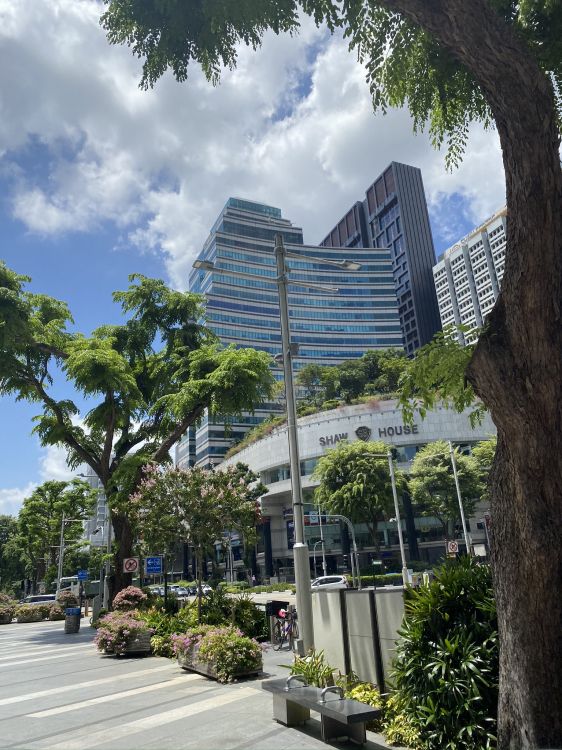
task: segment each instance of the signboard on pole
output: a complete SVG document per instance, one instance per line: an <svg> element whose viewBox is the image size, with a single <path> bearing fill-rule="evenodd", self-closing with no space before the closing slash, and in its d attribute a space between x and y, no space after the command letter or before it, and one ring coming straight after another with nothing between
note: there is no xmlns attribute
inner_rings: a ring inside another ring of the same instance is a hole
<svg viewBox="0 0 562 750"><path fill-rule="evenodd" d="M123 561L123 571L126 573L139 573L139 557L133 557L131 558L125 558Z"/></svg>
<svg viewBox="0 0 562 750"><path fill-rule="evenodd" d="M452 557L456 556L458 552L459 548L458 547L458 542L455 540L451 540L447 541L447 556Z"/></svg>
<svg viewBox="0 0 562 750"><path fill-rule="evenodd" d="M88 571L86 570L79 570L77 573L77 577L79 581L84 581L88 580L89 576Z"/></svg>
<svg viewBox="0 0 562 750"><path fill-rule="evenodd" d="M163 566L163 560L162 556L153 556L145 558L145 567L147 575L152 574L162 574Z"/></svg>

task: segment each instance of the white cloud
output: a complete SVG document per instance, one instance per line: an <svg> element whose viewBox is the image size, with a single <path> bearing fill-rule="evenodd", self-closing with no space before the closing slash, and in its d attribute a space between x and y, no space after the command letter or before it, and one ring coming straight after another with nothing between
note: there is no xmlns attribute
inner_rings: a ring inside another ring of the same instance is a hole
<svg viewBox="0 0 562 750"><path fill-rule="evenodd" d="M32 493L36 486L34 483L29 483L24 488L6 488L0 489L0 515L9 515L16 516L21 508L24 499Z"/></svg>
<svg viewBox="0 0 562 750"><path fill-rule="evenodd" d="M46 446L43 450L39 463L40 465L40 476L41 482L52 481L69 481L76 476L75 471L70 469L66 462L67 451L62 448L57 446Z"/></svg>
<svg viewBox="0 0 562 750"><path fill-rule="evenodd" d="M413 136L408 112L395 110L385 117L373 114L363 71L340 38L330 38L307 20L297 38L268 35L261 51L240 50L238 69L224 74L221 86L213 89L194 65L188 83L179 85L167 74L151 92L139 91L140 64L126 48L110 47L97 22L103 5L95 0L0 0L0 62L3 72L0 89L0 154L4 154L3 173L12 175L12 213L31 231L50 235L71 230L90 231L110 220L123 231L123 241L135 244L142 251L163 252L172 282L184 287L187 271L228 195L254 198L282 207L284 215L305 228L305 241L318 241L392 159L421 166L429 200L442 231L454 233L456 216L442 216L438 209L444 198L456 192L466 197L468 213L476 223L503 203L503 172L496 135L475 127L462 168L450 175L445 172L443 154L433 152L425 135ZM309 75L313 84L304 100L298 96ZM35 157L35 168L22 166Z"/></svg>

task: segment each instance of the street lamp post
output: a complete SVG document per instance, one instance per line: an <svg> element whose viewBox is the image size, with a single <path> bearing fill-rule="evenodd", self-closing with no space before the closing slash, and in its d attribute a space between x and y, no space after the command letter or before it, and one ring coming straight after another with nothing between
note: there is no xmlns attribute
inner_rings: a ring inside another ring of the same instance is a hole
<svg viewBox="0 0 562 750"><path fill-rule="evenodd" d="M313 564L314 574L316 578L317 576L316 555L316 548L320 543L322 546L322 550L324 547L324 541L323 539L319 539L314 543L313 548Z"/></svg>
<svg viewBox="0 0 562 750"><path fill-rule="evenodd" d="M66 518L63 511L61 522L59 553L57 571L56 596L58 597L60 590L60 581L62 577L65 550L64 533L64 527L66 523L76 522L85 520L78 518Z"/></svg>
<svg viewBox="0 0 562 750"><path fill-rule="evenodd" d="M402 576L404 585L408 584L408 576L403 538L399 508L393 461L390 449L387 453L392 489L395 510L397 525L402 566Z"/></svg>
<svg viewBox="0 0 562 750"><path fill-rule="evenodd" d="M471 554L471 546L467 528L459 482L454 447L453 449L452 441L449 441L449 450L452 464L455 483L463 530L467 553L469 557Z"/></svg>
<svg viewBox="0 0 562 750"><path fill-rule="evenodd" d="M295 351L291 348L288 307L288 274L290 270L285 263L287 257L311 262L311 257L285 249L282 234L276 234L274 251L277 271L276 283L278 288L282 343L283 364L285 383L287 421L295 542L293 546L296 592L296 601L302 645L305 653L314 646L312 615L312 594L311 590L309 549L304 537L304 518L298 442L296 409L293 379L292 357ZM342 270L360 270L361 264L344 260L338 261L322 258L314 258L315 262L334 266ZM333 293L339 291L336 286L317 284L313 282L291 280L292 285ZM215 267L213 261L197 260L193 264L194 268L212 271ZM231 275L247 277L252 274L233 271L228 271Z"/></svg>
<svg viewBox="0 0 562 750"><path fill-rule="evenodd" d="M288 272L282 235L277 233L274 252L277 266L277 282L279 299L286 405L290 471L294 528L294 542L293 549L296 591L296 602L299 621L299 627L305 654L314 646L312 615L312 599L310 573L309 553L304 534L304 518L298 440L296 407L293 380L292 354L290 344L288 305L287 276Z"/></svg>

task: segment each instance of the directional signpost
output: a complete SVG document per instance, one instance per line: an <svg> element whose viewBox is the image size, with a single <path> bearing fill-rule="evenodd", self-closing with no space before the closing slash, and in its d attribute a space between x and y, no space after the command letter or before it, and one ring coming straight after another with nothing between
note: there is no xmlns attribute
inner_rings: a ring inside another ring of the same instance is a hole
<svg viewBox="0 0 562 750"><path fill-rule="evenodd" d="M87 570L79 570L77 573L77 577L79 581L84 581L88 580L89 576L89 574Z"/></svg>
<svg viewBox="0 0 562 750"><path fill-rule="evenodd" d="M145 558L145 569L147 575L154 574L162 574L163 570L163 560L162 556L153 556Z"/></svg>

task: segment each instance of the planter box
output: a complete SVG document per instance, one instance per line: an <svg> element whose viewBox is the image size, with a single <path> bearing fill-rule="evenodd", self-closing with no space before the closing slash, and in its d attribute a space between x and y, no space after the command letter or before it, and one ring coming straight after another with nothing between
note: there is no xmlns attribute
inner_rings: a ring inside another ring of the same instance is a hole
<svg viewBox="0 0 562 750"><path fill-rule="evenodd" d="M13 618L13 614L0 614L0 625L5 624L9 624L11 623Z"/></svg>
<svg viewBox="0 0 562 750"><path fill-rule="evenodd" d="M143 633L139 633L136 637L127 644L125 654L132 654L151 653L151 642L152 633L148 631Z"/></svg>
<svg viewBox="0 0 562 750"><path fill-rule="evenodd" d="M180 653L177 657L178 663L181 668L188 671L192 671L215 680L218 679L215 666L211 663L204 662L198 659L198 646L196 646L188 653ZM259 666L253 669L237 672L230 677L234 679L261 674L262 668L261 660Z"/></svg>

